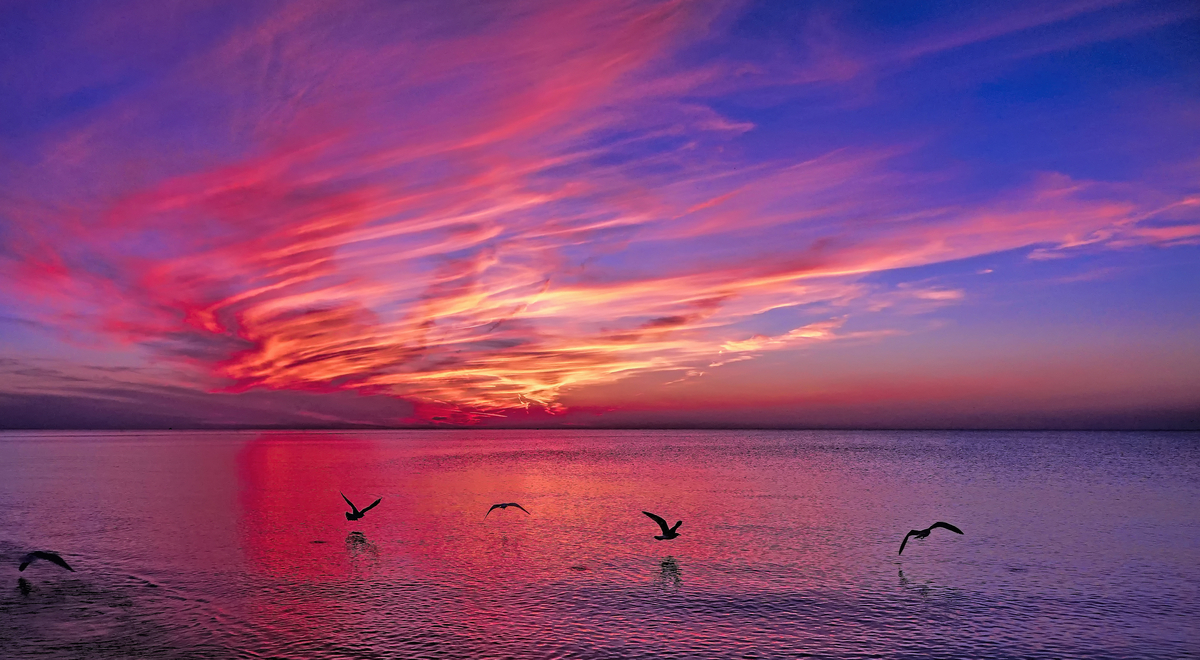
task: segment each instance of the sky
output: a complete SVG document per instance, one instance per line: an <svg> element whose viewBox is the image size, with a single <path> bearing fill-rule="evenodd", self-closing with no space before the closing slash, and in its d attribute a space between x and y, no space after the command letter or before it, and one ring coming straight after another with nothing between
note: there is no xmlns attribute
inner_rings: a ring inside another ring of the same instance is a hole
<svg viewBox="0 0 1200 660"><path fill-rule="evenodd" d="M105 2L6 2L0 17L0 428L59 428L408 426L886 428L1200 428L1200 39L1200 5L1187 1L833 2L433 1Z"/></svg>

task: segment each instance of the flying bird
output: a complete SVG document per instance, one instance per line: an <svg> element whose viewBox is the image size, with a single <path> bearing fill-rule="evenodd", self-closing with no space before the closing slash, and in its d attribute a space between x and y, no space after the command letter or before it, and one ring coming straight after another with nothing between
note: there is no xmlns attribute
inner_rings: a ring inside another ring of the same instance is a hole
<svg viewBox="0 0 1200 660"><path fill-rule="evenodd" d="M522 506L514 502L510 503L503 503L493 504L485 515L485 519L489 514L490 516L491 511L497 509L497 508L504 509L511 506L515 507L523 511L528 515L530 515L528 511L523 508Z"/></svg>
<svg viewBox="0 0 1200 660"><path fill-rule="evenodd" d="M676 530L681 526L682 521L677 521L674 526L668 527L666 520L656 515L646 511L643 511L644 514L652 519L659 525L662 530L662 535L653 537L659 540L668 540L673 539L679 536Z"/></svg>
<svg viewBox="0 0 1200 660"><path fill-rule="evenodd" d="M351 521L360 519L364 516L366 512L376 506L381 502L381 498L377 499L371 504L360 510L343 494L340 493L345 501L352 508L352 512L345 513L347 520Z"/></svg>
<svg viewBox="0 0 1200 660"><path fill-rule="evenodd" d="M937 522L923 530L910 530L905 536L903 540L898 554L902 554L904 548L909 538L914 537L918 539L923 539L929 536L932 530L936 528L944 528L952 532L962 535L963 533L960 529L946 522Z"/></svg>
<svg viewBox="0 0 1200 660"><path fill-rule="evenodd" d="M25 571L29 565L39 559L45 560L55 564L69 571L75 572L62 557L56 553L47 551L33 551L23 557L19 566L19 571Z"/></svg>

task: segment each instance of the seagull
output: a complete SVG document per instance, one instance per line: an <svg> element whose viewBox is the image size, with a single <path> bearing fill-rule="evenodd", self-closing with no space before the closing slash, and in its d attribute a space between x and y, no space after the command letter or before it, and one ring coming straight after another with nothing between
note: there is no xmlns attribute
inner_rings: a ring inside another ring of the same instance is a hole
<svg viewBox="0 0 1200 660"><path fill-rule="evenodd" d="M961 535L963 532L955 526L945 522L937 522L923 530L910 530L905 536L903 540L898 554L902 554L904 548L909 538L914 537L918 539L923 539L929 536L932 530L936 528L944 528L950 531Z"/></svg>
<svg viewBox="0 0 1200 660"><path fill-rule="evenodd" d="M69 571L75 572L62 557L56 553L47 551L33 551L23 557L19 566L19 571L25 571L29 565L39 559L47 560Z"/></svg>
<svg viewBox="0 0 1200 660"><path fill-rule="evenodd" d="M497 508L504 509L511 506L515 507L523 511L529 515L529 512L522 507L518 503L512 502L510 503L505 503L493 504L485 515L485 519L489 514L490 516L491 511L497 509Z"/></svg>
<svg viewBox="0 0 1200 660"><path fill-rule="evenodd" d="M345 513L347 520L353 521L362 518L366 512L376 506L381 502L381 497L360 511L345 495L340 493L345 501L352 508L352 512Z"/></svg>
<svg viewBox="0 0 1200 660"><path fill-rule="evenodd" d="M662 529L662 535L653 537L659 540L668 540L673 539L679 536L676 530L680 527L683 521L677 521L674 526L668 527L666 520L656 515L646 511L643 511L644 514L654 520Z"/></svg>

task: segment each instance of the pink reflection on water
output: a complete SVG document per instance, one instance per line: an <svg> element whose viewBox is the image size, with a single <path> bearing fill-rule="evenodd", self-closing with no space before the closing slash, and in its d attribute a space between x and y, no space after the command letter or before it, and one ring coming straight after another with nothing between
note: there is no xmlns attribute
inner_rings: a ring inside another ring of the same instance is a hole
<svg viewBox="0 0 1200 660"><path fill-rule="evenodd" d="M154 436L0 443L0 552L34 544L64 551L79 573L38 574L30 594L0 591L0 610L31 616L0 617L0 638L20 639L17 657L33 656L44 646L82 641L129 644L128 657L233 657L239 650L268 657L551 657L641 657L669 647L684 657L862 656L918 657L931 638L948 650L945 657L1045 657L1184 657L1195 644L1190 619L1194 515L1195 440L1166 435L796 434L746 433L354 433L183 434L168 442ZM943 518L967 533L911 542L901 558L895 554L904 531ZM659 542L643 508L684 522L680 539ZM363 504L380 495L384 502L360 521L347 521L339 489ZM492 502L518 501L534 515L511 509L483 517Z"/></svg>
<svg viewBox="0 0 1200 660"><path fill-rule="evenodd" d="M851 479L831 480L815 465L782 471L761 468L751 456L727 456L722 460L694 460L686 446L666 452L608 438L570 439L540 432L536 438L515 433L449 433L386 437L369 434L264 434L247 443L238 456L240 526L243 550L252 569L307 594L263 592L253 607L256 618L279 633L301 635L313 621L335 621L356 630L385 611L397 614L420 606L419 621L452 627L475 638L549 635L556 638L597 637L623 645L670 644L681 635L703 639L708 624L680 622L656 629L613 625L612 598L674 598L676 593L780 592L819 588L855 560L831 540L829 500L838 501L837 490L856 487ZM679 539L657 542L658 529L642 510L684 521ZM380 496L382 503L359 521L346 521L340 490L361 507ZM493 502L520 502L532 515L510 508L485 515ZM815 535L811 541L796 540L796 526ZM774 497L780 487L794 494L786 498ZM526 631L514 634L514 618ZM786 580L770 567L787 569Z"/></svg>

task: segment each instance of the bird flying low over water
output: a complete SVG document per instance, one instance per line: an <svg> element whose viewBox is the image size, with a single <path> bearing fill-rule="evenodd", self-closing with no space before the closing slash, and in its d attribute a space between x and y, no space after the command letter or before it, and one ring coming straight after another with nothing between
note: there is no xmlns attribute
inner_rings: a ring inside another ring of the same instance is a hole
<svg viewBox="0 0 1200 660"><path fill-rule="evenodd" d="M673 539L679 536L676 530L681 526L682 521L677 521L674 526L668 527L666 520L656 515L646 511L643 511L644 514L652 519L659 525L662 530L662 535L653 537L659 540L668 540Z"/></svg>
<svg viewBox="0 0 1200 660"><path fill-rule="evenodd" d="M923 539L929 536L932 530L936 528L944 528L952 532L962 535L963 533L960 529L946 522L937 522L923 530L910 530L905 536L900 547L898 554L902 554L904 548L909 538L914 537L918 539Z"/></svg>
<svg viewBox="0 0 1200 660"><path fill-rule="evenodd" d="M493 504L485 514L485 518L490 515L491 511L498 508L505 509L511 506L519 509L523 511L528 515L530 515L528 511L523 508L522 506L514 502L509 503L503 503Z"/></svg>
<svg viewBox="0 0 1200 660"><path fill-rule="evenodd" d="M27 554L23 557L19 566L19 571L25 571L30 564L39 559L45 560L55 564L69 571L75 572L62 557L56 553L47 551L34 551Z"/></svg>
<svg viewBox="0 0 1200 660"><path fill-rule="evenodd" d="M351 521L361 519L366 512L376 506L381 502L381 497L361 510L358 509L345 495L340 493L345 501L352 508L352 512L345 513L347 520Z"/></svg>

